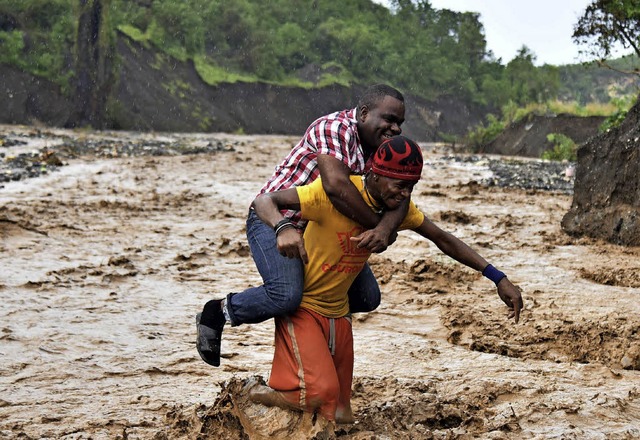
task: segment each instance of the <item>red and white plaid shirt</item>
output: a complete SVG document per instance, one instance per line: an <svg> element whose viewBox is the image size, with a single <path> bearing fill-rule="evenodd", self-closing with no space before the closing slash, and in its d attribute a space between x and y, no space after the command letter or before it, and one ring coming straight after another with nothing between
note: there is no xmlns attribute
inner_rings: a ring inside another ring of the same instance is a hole
<svg viewBox="0 0 640 440"><path fill-rule="evenodd" d="M319 170L317 166L317 155L322 154L330 155L341 161L355 174L364 174L367 168L357 129L356 108L337 112L321 117L311 124L300 141L275 169L274 173L260 191L261 194L308 184L314 181L319 175ZM304 227L307 223L301 220L299 211L287 210L282 213L300 227Z"/></svg>

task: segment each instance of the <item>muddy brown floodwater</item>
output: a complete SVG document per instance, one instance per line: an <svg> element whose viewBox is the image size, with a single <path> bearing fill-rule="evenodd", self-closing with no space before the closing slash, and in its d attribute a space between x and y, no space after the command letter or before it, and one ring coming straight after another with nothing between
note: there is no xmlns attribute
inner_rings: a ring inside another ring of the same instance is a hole
<svg viewBox="0 0 640 440"><path fill-rule="evenodd" d="M195 349L194 316L206 300L259 283L244 235L244 218L251 199L295 138L270 136L190 135L48 131L43 138L51 148L73 139L79 144L109 137L113 145L130 142L176 142L204 145L213 141L234 147L211 153L133 156L124 154L67 156L58 170L36 178L3 183L0 196L0 439L219 439L304 438L383 439L627 439L640 438L640 249L569 237L560 230L560 220L571 204L571 195L559 192L482 186L479 182L492 173L484 161L448 162L438 148L425 148L426 166L413 198L438 225L465 240L521 287L527 306L518 325L509 320L491 282L448 258L428 242L403 232L394 246L370 260L383 290L382 305L374 312L354 319L356 361L353 403L357 424L335 428L313 417L248 403L244 386L253 376L268 377L273 348L273 322L225 329L222 366L214 369L200 360ZM26 140L23 149L37 141L26 127L1 127Z"/></svg>

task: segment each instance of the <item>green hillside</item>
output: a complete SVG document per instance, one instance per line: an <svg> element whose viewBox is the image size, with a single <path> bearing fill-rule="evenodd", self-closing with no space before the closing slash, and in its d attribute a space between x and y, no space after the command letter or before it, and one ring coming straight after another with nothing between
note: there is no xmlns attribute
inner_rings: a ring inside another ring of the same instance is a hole
<svg viewBox="0 0 640 440"><path fill-rule="evenodd" d="M391 10L367 0L230 0L0 0L0 62L53 81L70 96L88 88L107 93L118 63L113 51L118 31L136 41L181 61L191 60L202 80L212 85L224 82L259 82L308 88L334 84L350 85L387 82L410 94L428 99L449 96L498 111L508 104L521 107L558 99L580 103L607 102L613 97L638 92L638 78L598 67L578 65L535 67L535 54L524 46L515 59L504 65L487 51L483 25L477 13L433 9L428 1L394 0Z"/></svg>

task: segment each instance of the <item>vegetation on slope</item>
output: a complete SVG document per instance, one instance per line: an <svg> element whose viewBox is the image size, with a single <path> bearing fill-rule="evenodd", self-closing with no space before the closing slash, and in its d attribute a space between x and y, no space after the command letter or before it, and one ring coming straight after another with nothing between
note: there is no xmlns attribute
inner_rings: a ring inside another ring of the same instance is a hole
<svg viewBox="0 0 640 440"><path fill-rule="evenodd" d="M179 60L191 60L202 79L209 84L239 81L258 81L304 87L313 87L336 83L342 84L387 82L408 93L430 99L445 95L484 106L497 114L505 107L539 105L558 99L584 107L591 102L608 102L611 98L636 93L638 82L613 70L589 68L581 65L535 67L536 55L523 45L513 60L505 64L487 49L483 26L477 13L434 9L427 0L392 0L390 10L369 0L270 0L236 0L229 2L212 0L0 0L0 61L54 81L69 95L84 95L87 84L79 84L88 76L98 93L107 93L117 64L113 50L118 32ZM95 105L106 100L98 96L88 100ZM618 62L637 62L637 58Z"/></svg>

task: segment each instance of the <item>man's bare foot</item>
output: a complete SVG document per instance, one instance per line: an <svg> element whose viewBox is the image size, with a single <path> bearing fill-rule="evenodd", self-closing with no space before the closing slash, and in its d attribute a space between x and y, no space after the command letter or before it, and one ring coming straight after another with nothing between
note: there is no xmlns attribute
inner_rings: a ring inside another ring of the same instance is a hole
<svg viewBox="0 0 640 440"><path fill-rule="evenodd" d="M351 424L355 423L355 418L352 411L350 406L345 407L341 407L337 408L335 416L335 422L339 424Z"/></svg>
<svg viewBox="0 0 640 440"><path fill-rule="evenodd" d="M281 393L267 386L259 384L253 387L249 392L249 397L252 402L262 404L266 406L274 406L285 409L301 410L299 407L287 401Z"/></svg>

